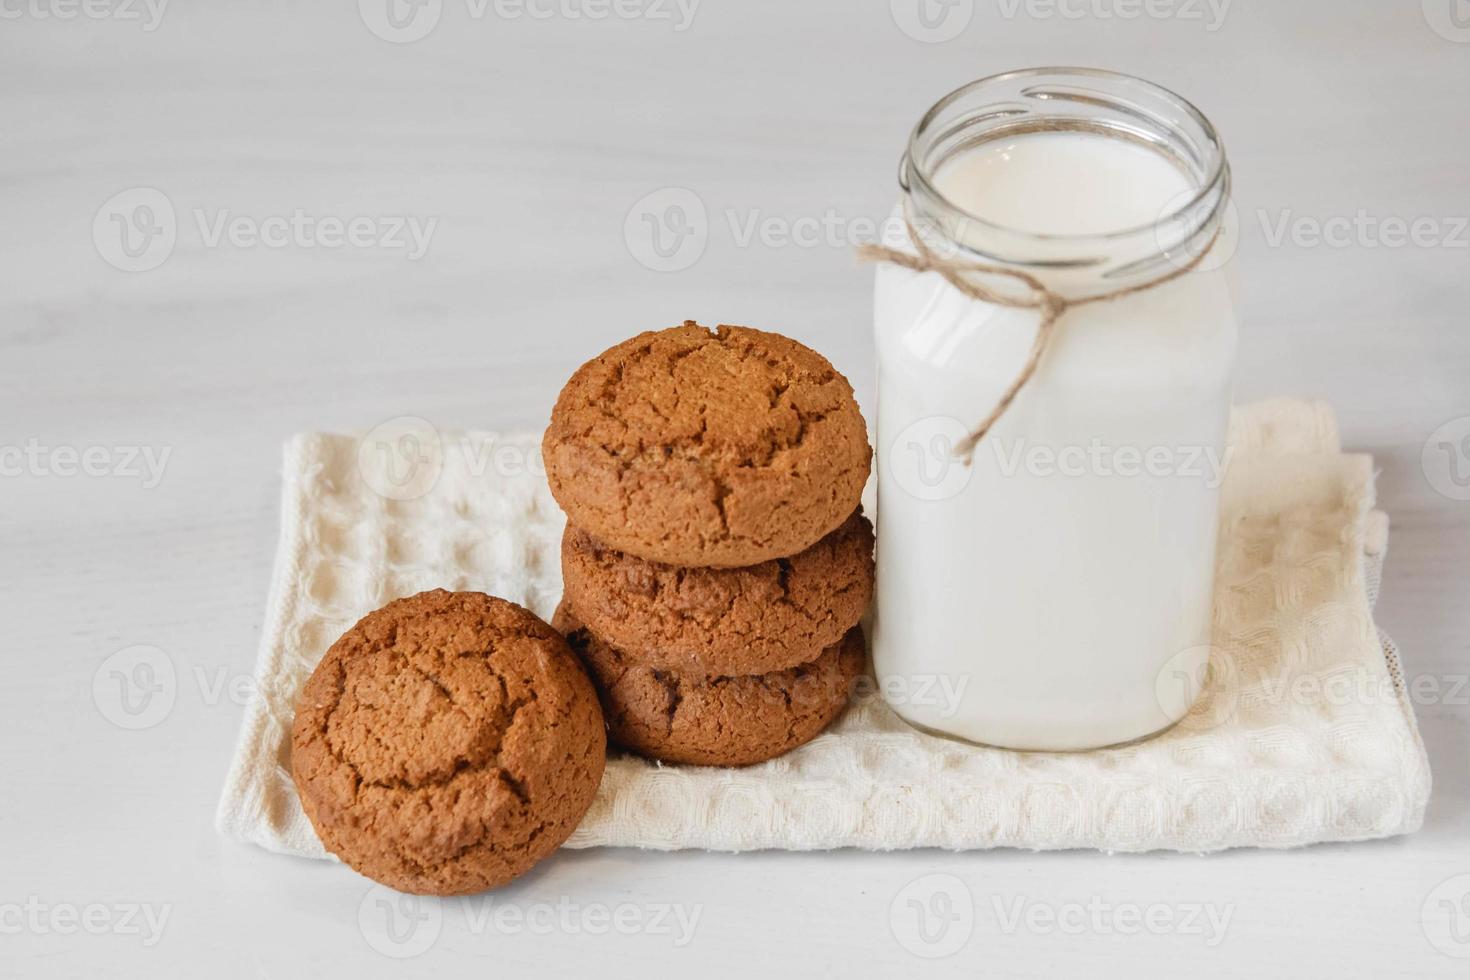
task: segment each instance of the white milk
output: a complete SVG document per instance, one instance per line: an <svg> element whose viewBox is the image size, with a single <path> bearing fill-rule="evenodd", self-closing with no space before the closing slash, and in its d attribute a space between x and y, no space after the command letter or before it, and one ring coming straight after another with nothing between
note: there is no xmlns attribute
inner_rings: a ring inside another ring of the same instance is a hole
<svg viewBox="0 0 1470 980"><path fill-rule="evenodd" d="M873 645L875 670L893 707L913 724L967 740L1012 748L1063 750L1111 745L1156 733L1181 719L1198 693L1210 637L1218 491L1236 336L1232 304L1223 272L1198 270L1145 293L1067 311L1037 375L978 448L968 469L948 451L1017 375L1035 334L1037 314L969 300L939 277L881 266L876 288L876 336L879 371L878 595ZM970 147L939 169L933 183L948 201L991 223L1036 235L1096 235L1149 225L1193 185L1165 156L1130 141L1080 133L1031 133ZM905 247L901 231L885 243Z"/></svg>
<svg viewBox="0 0 1470 980"><path fill-rule="evenodd" d="M1192 189L1190 179L1162 154L1124 140L1083 132L1035 133L987 143L948 162L937 175L937 188L952 204L991 223L1035 234L1050 235L1098 235L1150 224L1158 220L1166 205Z"/></svg>

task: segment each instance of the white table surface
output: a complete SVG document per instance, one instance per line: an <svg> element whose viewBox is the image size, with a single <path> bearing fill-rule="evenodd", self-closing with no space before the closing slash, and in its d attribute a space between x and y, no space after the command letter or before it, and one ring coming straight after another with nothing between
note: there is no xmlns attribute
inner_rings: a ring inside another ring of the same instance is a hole
<svg viewBox="0 0 1470 980"><path fill-rule="evenodd" d="M1154 1L1156 15L1124 20L1130 0L932 3L959 35L933 44L907 36L888 4L871 0L703 0L683 31L676 6L623 1L638 18L575 19L576 0L532 2L540 20L509 7L444 0L432 32L412 44L380 40L350 3L178 3L149 30L147 6L4 0L0 27L0 444L49 450L0 482L0 573L7 681L0 685L0 972L7 976L564 975L840 975L923 970L957 975L1466 976L1450 926L1470 941L1470 879L1432 890L1470 868L1470 691L1456 686L1470 670L1470 503L1452 498L1470 455L1420 454L1440 424L1470 415L1470 236L1452 220L1470 214L1470 44L1454 40L1451 0L1235 0L1217 25L1207 3ZM1153 78L1194 98L1225 133L1237 174L1243 326L1239 395L1312 394L1336 404L1347 444L1377 457L1381 503L1395 523L1379 620L1403 647L1408 674L1440 685L1417 709L1437 782L1423 831L1404 840L1210 856L995 853L655 854L624 850L564 852L494 898L492 907L444 905L433 945L412 961L383 955L358 927L369 883L342 867L284 858L215 838L211 817L242 712L228 687L252 671L277 529L279 443L298 429L360 430L405 413L448 427L525 428L541 424L562 381L579 362L631 333L692 318L756 325L793 334L828 354L871 405L870 279L840 232L809 247L741 242L749 219L879 219L895 198L894 168L909 126L937 96L974 76L1043 63L1106 66ZM429 253L416 262L394 249L207 245L194 216L290 214L438 217ZM669 186L693 190L708 213L704 254L678 274L648 270L625 241L624 219L642 196ZM112 653L138 644L163 649L177 669L176 702L159 724L136 732L113 725L94 698L93 676ZM138 186L162 190L178 214L176 247L156 269L124 273L94 244L93 221L111 196ZM956 955L926 963L894 937L889 911L912 880L931 873L958 876L975 900L973 922L951 921ZM1009 924L1015 906L1046 910L1210 907L1231 917L1222 939L1182 926L1127 935L1107 923ZM1276 221L1344 217L1434 218L1439 243L1393 248L1361 229L1339 247L1271 238ZM69 476L59 447L103 447L94 468L119 469L128 446L171 451L163 477ZM597 908L651 917L658 905L700 915L690 942L652 927L632 936L595 933ZM573 910L571 925L513 925L545 903ZM167 917L157 936L125 911L138 904ZM1450 922L1446 895L1467 910Z"/></svg>

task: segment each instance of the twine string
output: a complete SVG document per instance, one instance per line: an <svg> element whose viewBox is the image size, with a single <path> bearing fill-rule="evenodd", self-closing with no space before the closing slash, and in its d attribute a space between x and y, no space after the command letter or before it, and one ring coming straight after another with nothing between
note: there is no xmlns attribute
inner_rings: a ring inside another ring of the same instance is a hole
<svg viewBox="0 0 1470 980"><path fill-rule="evenodd" d="M860 260L890 264L917 272L935 272L962 294L973 300L1016 309L1035 309L1040 315L1037 331L1023 368L1007 388L988 415L954 447L953 454L967 466L971 464L975 450L991 429L1007 412L1020 393L1033 378L1064 314L1074 307L1118 299L1158 287L1182 277L1199 267L1219 236L1218 229L1208 245L1188 262L1155 278L1111 291L1070 300L1051 290L1035 276L1021 270L991 264L947 259L938 256L906 219L905 225L917 254L877 244L862 245L856 250ZM995 289L970 277L976 275L1006 278L1027 287L1024 296Z"/></svg>

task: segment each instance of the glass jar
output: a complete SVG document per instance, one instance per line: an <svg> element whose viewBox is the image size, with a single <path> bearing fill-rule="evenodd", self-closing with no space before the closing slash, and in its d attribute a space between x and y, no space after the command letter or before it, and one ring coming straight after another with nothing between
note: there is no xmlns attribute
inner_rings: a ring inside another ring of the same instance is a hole
<svg viewBox="0 0 1470 980"><path fill-rule="evenodd" d="M1210 122L1185 99L1137 78L1087 69L1037 69L984 78L945 97L919 120L901 167L902 202L883 239L888 248L1013 270L1067 301L1030 378L968 456L962 447L1025 369L1042 320L1037 310L977 299L937 272L879 265L874 299L878 377L878 581L872 653L879 683L892 708L917 727L972 742L1025 750L1079 750L1123 743L1161 732L1187 714L1202 684L1210 640L1218 501L1237 337L1232 290L1223 267L1233 245L1223 233L1231 180L1223 146ZM1006 277L974 272L960 278L1008 296L1027 288Z"/></svg>

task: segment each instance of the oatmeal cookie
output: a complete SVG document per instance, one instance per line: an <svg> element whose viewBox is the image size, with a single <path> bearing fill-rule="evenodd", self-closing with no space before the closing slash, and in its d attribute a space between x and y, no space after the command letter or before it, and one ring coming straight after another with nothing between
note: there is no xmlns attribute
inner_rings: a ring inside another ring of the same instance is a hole
<svg viewBox="0 0 1470 980"><path fill-rule="evenodd" d="M821 652L812 662L784 671L735 677L693 678L640 666L578 623L563 604L553 623L566 632L569 643L590 667L599 689L612 740L633 752L666 762L716 766L743 766L769 760L812 740L840 715L867 660L862 629L852 628L840 642Z"/></svg>
<svg viewBox="0 0 1470 980"><path fill-rule="evenodd" d="M577 619L598 635L646 666L694 675L724 676L758 674L787 669L808 661L839 640L860 621L870 603L874 587L873 530L868 519L856 512L840 527L797 555L735 569L687 568L646 561L605 546L587 531L568 525L562 540L562 566L566 600Z"/></svg>
<svg viewBox="0 0 1470 980"><path fill-rule="evenodd" d="M542 444L550 490L571 521L617 550L648 560L686 566L733 568L801 553L840 525L856 509L869 472L871 453L864 422L846 379L822 356L790 338L744 327L724 326L712 330L689 321L679 327L645 333L617 345L581 367L563 387Z"/></svg>
<svg viewBox="0 0 1470 980"><path fill-rule="evenodd" d="M508 883L558 848L577 826L595 796L604 767L605 729L594 687L560 635L530 612L508 601L481 594L437 590L394 601L363 618L330 647L302 690L292 733L292 773L305 810L326 848L363 875L402 891L436 895L469 894Z"/></svg>

